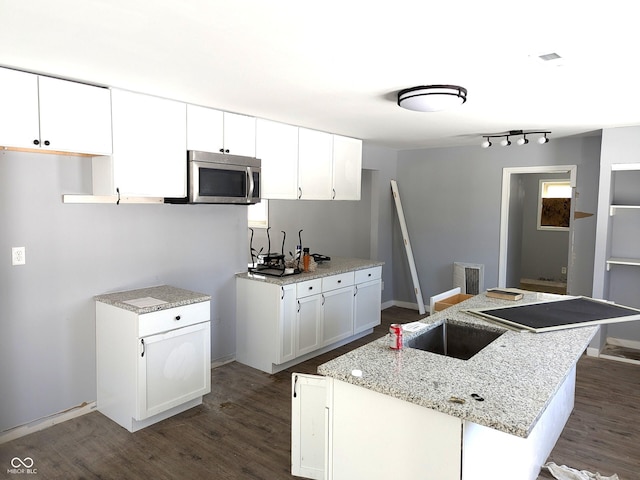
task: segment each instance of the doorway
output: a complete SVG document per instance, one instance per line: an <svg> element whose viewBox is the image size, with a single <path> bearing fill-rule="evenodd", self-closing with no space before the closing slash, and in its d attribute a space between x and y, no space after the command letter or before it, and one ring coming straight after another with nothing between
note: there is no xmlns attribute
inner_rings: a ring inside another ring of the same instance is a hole
<svg viewBox="0 0 640 480"><path fill-rule="evenodd" d="M546 247L533 237L538 233L528 233L528 227L524 222L532 222L531 216L525 215L525 195L530 201L533 196L537 203L538 191L538 183L540 179L568 179L571 189L570 218L574 218L576 177L577 169L576 165L566 166L516 167L503 169L498 288L515 287L554 293L570 293L572 280L573 250L573 222L570 223L568 231L559 236L556 232L547 232L546 241L556 242L557 248L551 242ZM544 265L553 269L554 274L540 274ZM520 285L523 278L527 281L525 285ZM558 265L549 267L554 261Z"/></svg>

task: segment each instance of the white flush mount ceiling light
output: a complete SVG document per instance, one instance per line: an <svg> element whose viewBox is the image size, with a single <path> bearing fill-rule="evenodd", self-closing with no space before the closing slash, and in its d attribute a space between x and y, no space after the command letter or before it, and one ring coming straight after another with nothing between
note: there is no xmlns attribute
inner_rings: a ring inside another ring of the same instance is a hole
<svg viewBox="0 0 640 480"><path fill-rule="evenodd" d="M454 85L430 85L428 86L419 86L401 90L398 94L398 98L397 102L399 106L410 110L424 112L432 112L446 110L461 105L466 102L467 94L467 90L462 87Z"/></svg>
<svg viewBox="0 0 640 480"><path fill-rule="evenodd" d="M549 139L547 135L551 135L551 131L534 131L512 130L506 133L485 135L481 135L484 139L481 144L481 148L488 148L492 145L491 138L503 138L500 142L500 146L510 146L512 143L509 137L518 136L522 136L515 143L520 146L528 144L530 142L526 135L544 135L537 139L537 143L542 144L548 143Z"/></svg>

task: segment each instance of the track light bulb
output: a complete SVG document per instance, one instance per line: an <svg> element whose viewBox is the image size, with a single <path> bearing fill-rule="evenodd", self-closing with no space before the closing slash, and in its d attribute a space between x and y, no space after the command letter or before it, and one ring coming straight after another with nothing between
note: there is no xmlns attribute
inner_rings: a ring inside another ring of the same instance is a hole
<svg viewBox="0 0 640 480"><path fill-rule="evenodd" d="M493 145L492 144L489 139L488 137L481 143L481 147L484 148L488 148Z"/></svg>
<svg viewBox="0 0 640 480"><path fill-rule="evenodd" d="M539 144L544 144L549 142L549 138L548 138L546 133L545 132L544 136L539 138L538 141Z"/></svg>
<svg viewBox="0 0 640 480"><path fill-rule="evenodd" d="M527 136L523 136L523 137L517 140L517 145L521 146L529 143L529 140L525 137Z"/></svg>
<svg viewBox="0 0 640 480"><path fill-rule="evenodd" d="M501 146L509 146L511 145L511 141L510 141L508 136L500 142Z"/></svg>

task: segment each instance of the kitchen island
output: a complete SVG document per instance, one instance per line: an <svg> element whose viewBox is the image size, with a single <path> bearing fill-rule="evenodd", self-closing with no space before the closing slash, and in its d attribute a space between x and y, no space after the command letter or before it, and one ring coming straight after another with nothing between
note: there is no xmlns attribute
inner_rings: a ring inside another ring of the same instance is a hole
<svg viewBox="0 0 640 480"><path fill-rule="evenodd" d="M572 410L575 386L575 365L599 327L587 327L543 333L514 331L466 313L467 309L522 304L556 299L555 295L526 293L523 299L516 302L491 298L481 294L422 320L426 327L413 333L405 332L405 345L414 338L445 321L504 333L468 361L407 347L399 351L391 350L386 336L320 366L317 371L324 376L311 379L293 378L294 390L298 397L304 397L304 380L325 382L326 390L328 452L321 465L303 466L300 475L318 478L318 471L328 469L328 478L386 478L390 475L400 478L431 479L535 479L561 432ZM306 422L293 419L292 453L294 467L300 452L298 442L306 440L295 431ZM311 458L307 451L302 457Z"/></svg>

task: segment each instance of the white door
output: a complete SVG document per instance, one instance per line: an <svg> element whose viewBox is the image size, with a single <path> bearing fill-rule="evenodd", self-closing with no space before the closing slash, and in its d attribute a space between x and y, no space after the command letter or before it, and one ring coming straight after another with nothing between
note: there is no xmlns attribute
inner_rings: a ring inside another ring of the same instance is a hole
<svg viewBox="0 0 640 480"><path fill-rule="evenodd" d="M186 151L186 104L157 97L119 90L112 90L113 118L113 193L117 187L121 194L128 194L137 196L186 197L187 156Z"/></svg>
<svg viewBox="0 0 640 480"><path fill-rule="evenodd" d="M322 328L323 326L323 346L331 344L348 337L353 334L353 298L354 290L353 285L339 289L330 291L323 293L324 298Z"/></svg>
<svg viewBox="0 0 640 480"><path fill-rule="evenodd" d="M267 199L296 199L298 192L297 188L298 176L298 127L262 119L257 119L256 132L256 155L261 161L261 197Z"/></svg>
<svg viewBox="0 0 640 480"><path fill-rule="evenodd" d="M109 89L68 81L48 77L40 76L39 82L40 130L41 148L53 150L108 155L112 153L111 110L111 93Z"/></svg>
<svg viewBox="0 0 640 480"><path fill-rule="evenodd" d="M297 341L296 356L300 356L320 348L322 332L321 330L322 306L322 295L318 294L298 299L297 320Z"/></svg>
<svg viewBox="0 0 640 480"><path fill-rule="evenodd" d="M320 376L292 373L292 428L291 433L292 475L313 479L323 479L325 470L325 457L327 448L329 421L327 378Z"/></svg>
<svg viewBox="0 0 640 480"><path fill-rule="evenodd" d="M281 286L281 290L279 318L280 325L278 338L279 342L278 357L274 363L281 364L294 359L296 355L296 327L296 284Z"/></svg>
<svg viewBox="0 0 640 480"><path fill-rule="evenodd" d="M187 149L190 150L219 153L223 146L223 112L219 110L188 104L187 107Z"/></svg>
<svg viewBox="0 0 640 480"><path fill-rule="evenodd" d="M210 322L197 324L140 339L138 358L138 399L136 407L136 420L142 420L210 392Z"/></svg>
<svg viewBox="0 0 640 480"><path fill-rule="evenodd" d="M356 334L379 325L381 320L380 303L381 305L381 282L380 279L356 285L355 289L354 304L354 334Z"/></svg>
<svg viewBox="0 0 640 480"><path fill-rule="evenodd" d="M332 166L333 144L333 135L323 132L303 128L299 128L298 182L299 198L309 200L327 200L332 198Z"/></svg>
<svg viewBox="0 0 640 480"><path fill-rule="evenodd" d="M333 190L332 195L334 200L360 200L361 194L362 150L362 140L334 135L333 142Z"/></svg>
<svg viewBox="0 0 640 480"><path fill-rule="evenodd" d="M0 146L5 146L29 148L39 148L38 79L37 75L9 69L0 68Z"/></svg>

